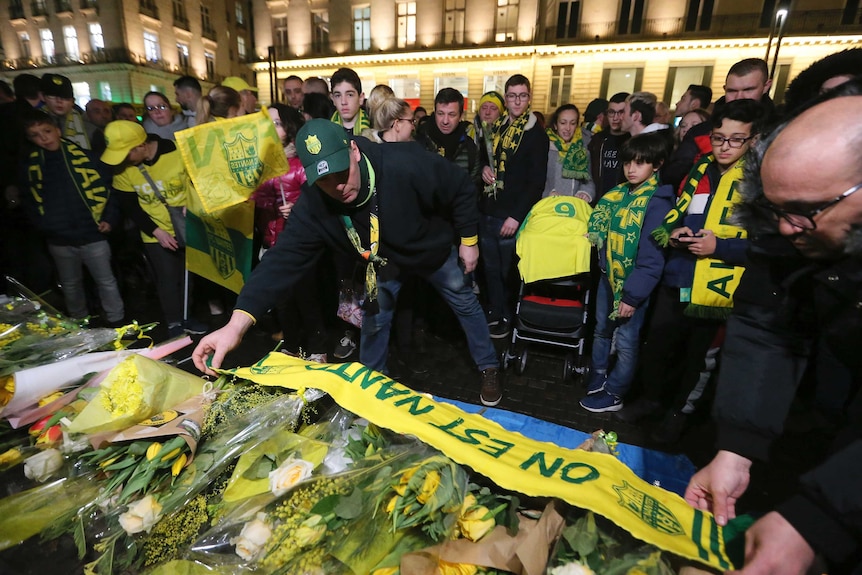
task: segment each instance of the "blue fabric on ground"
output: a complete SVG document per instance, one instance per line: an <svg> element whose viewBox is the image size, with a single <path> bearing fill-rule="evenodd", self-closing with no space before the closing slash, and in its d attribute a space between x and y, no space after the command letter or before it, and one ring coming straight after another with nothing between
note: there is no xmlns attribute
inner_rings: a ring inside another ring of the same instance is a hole
<svg viewBox="0 0 862 575"><path fill-rule="evenodd" d="M620 442L617 447L619 459L641 478L648 482L683 496L688 481L697 469L685 455L675 455L626 444ZM484 410L482 416L499 424L507 430L519 433L534 440L553 443L561 447L573 449L577 447L590 437L590 434L528 416L496 408L490 408L438 397L434 400L450 403L469 413L477 413Z"/></svg>

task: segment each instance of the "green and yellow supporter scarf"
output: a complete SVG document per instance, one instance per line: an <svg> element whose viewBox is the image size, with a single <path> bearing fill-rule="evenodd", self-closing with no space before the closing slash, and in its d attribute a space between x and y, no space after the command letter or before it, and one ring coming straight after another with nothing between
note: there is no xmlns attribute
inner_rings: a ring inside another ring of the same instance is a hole
<svg viewBox="0 0 862 575"><path fill-rule="evenodd" d="M485 186L484 194L495 196L498 191L504 189L505 171L508 158L518 150L528 123L531 117L531 105L520 116L509 123L510 115L506 112L498 118L491 129L491 138L494 152L493 156L495 176L495 182Z"/></svg>
<svg viewBox="0 0 862 575"><path fill-rule="evenodd" d="M590 178L588 158L588 154L583 142L581 129L577 127L573 138L569 143L565 142L553 129L546 129L547 135L558 151L562 168L562 177L568 179L573 179L586 180Z"/></svg>
<svg viewBox="0 0 862 575"><path fill-rule="evenodd" d="M62 141L60 149L63 155L64 164L74 184L80 198L90 210L95 223L99 223L109 192L100 175L85 152L71 141ZM31 193L38 205L39 214L44 216L43 195L43 174L42 170L45 162L45 150L40 148L30 154L28 161L28 177Z"/></svg>
<svg viewBox="0 0 862 575"><path fill-rule="evenodd" d="M358 136L362 134L363 130L367 129L371 129L371 125L370 120L364 110L360 108L357 115L352 131L353 135ZM343 126L343 122L339 112L335 111L330 119L333 122Z"/></svg>
<svg viewBox="0 0 862 575"><path fill-rule="evenodd" d="M725 320L733 306L732 296L740 281L744 270L742 266L732 266L721 260L713 258L698 258L696 262L690 304L684 312L690 316ZM746 231L730 222L730 216L735 205L742 201L737 188L743 176L744 159L740 159L721 176L717 190L708 207L704 228L714 231L716 237L722 239L747 237ZM713 154L707 154L692 169L675 207L667 214L661 226L652 231L651 235L663 246L667 245L672 231L680 226L695 194L703 179L708 167L715 159Z"/></svg>
<svg viewBox="0 0 862 575"><path fill-rule="evenodd" d="M368 248L363 247L359 236L350 217L346 215L341 216L342 224L352 245L366 262L365 295L364 309L367 314L373 315L379 312L378 294L376 266L385 266L388 260L378 255L380 231L378 213L378 200L376 188L376 176L373 168L367 157L363 156L364 161L368 174L370 192L368 198L356 206L358 207L371 200L369 225L370 235Z"/></svg>
<svg viewBox="0 0 862 575"><path fill-rule="evenodd" d="M622 295L624 282L634 268L646 209L649 202L658 187L658 177L655 174L632 191L630 184L624 183L614 188L603 196L593 211L588 224L588 239L600 249L606 245L607 265L607 275L614 294L613 308L609 318L614 320L619 317L619 305Z"/></svg>
<svg viewBox="0 0 862 575"><path fill-rule="evenodd" d="M77 109L72 109L63 120L63 138L69 140L86 149L90 149L90 142L82 114Z"/></svg>

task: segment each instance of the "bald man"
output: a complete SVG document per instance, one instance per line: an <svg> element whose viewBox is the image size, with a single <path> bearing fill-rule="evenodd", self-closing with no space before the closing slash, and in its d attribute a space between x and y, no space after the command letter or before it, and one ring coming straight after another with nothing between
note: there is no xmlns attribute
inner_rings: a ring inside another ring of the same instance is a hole
<svg viewBox="0 0 862 575"><path fill-rule="evenodd" d="M734 297L734 311L729 318L715 405L718 455L692 478L685 495L689 504L713 511L719 525L736 516L735 503L747 489L753 460L768 460L771 445L780 434L816 341L826 343L837 361L848 368L852 382L839 420L846 424L835 433L835 441L821 440L820 464L798 478L786 479L797 492L759 520L746 533L745 565L740 575L805 574L820 555L828 565L818 565L816 573L858 573L862 565L862 400L862 354L858 353L862 336L862 202L862 164L859 159L862 136L862 80L848 82L785 125L779 127L755 148L755 157L747 165L745 193L747 209L739 213L753 237L750 262Z"/></svg>

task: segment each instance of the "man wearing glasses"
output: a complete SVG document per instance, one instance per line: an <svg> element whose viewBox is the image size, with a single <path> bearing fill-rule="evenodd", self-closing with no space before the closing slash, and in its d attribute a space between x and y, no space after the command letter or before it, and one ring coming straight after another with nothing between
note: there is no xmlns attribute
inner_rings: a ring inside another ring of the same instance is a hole
<svg viewBox="0 0 862 575"><path fill-rule="evenodd" d="M625 103L630 93L620 92L610 98L606 114L608 119L609 130L600 132L593 136L588 146L591 157L591 168L594 181L596 185L596 202L600 199L606 192L624 181L621 164L618 158L619 151L622 145L630 136L628 132L622 129L622 120L625 109Z"/></svg>
<svg viewBox="0 0 862 575"><path fill-rule="evenodd" d="M734 291L742 275L749 241L744 230L735 225L729 216L741 199L738 188L743 175L744 157L759 133L763 115L762 107L752 99L730 102L714 116L714 126L710 137L712 153L703 157L690 172L676 206L666 217L663 226L651 233L660 243L670 245L660 285L656 292L653 315L647 330L641 364L642 397L619 412L618 416L629 423L666 410L664 421L652 432L652 440L663 443L671 443L678 440L690 415L695 411L696 401L704 395L701 373L707 351L711 348L732 308Z"/></svg>
<svg viewBox="0 0 862 575"><path fill-rule="evenodd" d="M545 185L549 142L548 136L531 111L531 91L529 79L517 73L506 81L504 93L506 111L494 124L491 130L493 157L482 170L482 179L485 186L480 201L481 222L480 227L480 244L488 292L488 319L492 338L506 338L510 332L510 323L514 310L514 278L512 273L517 230L531 208L541 197Z"/></svg>
<svg viewBox="0 0 862 575"><path fill-rule="evenodd" d="M750 167L746 174L745 203L740 210L747 228L755 237L744 278L736 293L734 311L729 319L714 412L718 428L716 458L690 480L685 499L693 506L713 511L720 525L736 516L736 502L747 489L753 460L768 461L772 443L781 433L807 364L814 352L814 340L825 341L836 359L852 374L848 398L830 436L811 443L818 463L800 477L788 477L793 495L747 529L745 567L740 573L783 574L812 572L816 552L828 563L815 566L818 573L858 573L862 564L862 435L862 356L859 352L862 330L862 175L858 143L862 137L862 82L858 77L840 87L831 98L806 110L756 145Z"/></svg>

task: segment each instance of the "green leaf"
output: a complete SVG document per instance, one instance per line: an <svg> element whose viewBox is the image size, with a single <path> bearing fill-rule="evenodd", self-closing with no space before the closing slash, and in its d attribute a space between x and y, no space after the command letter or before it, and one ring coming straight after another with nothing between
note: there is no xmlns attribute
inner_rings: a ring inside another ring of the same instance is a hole
<svg viewBox="0 0 862 575"><path fill-rule="evenodd" d="M359 489L354 489L349 495L341 497L337 505L334 510L335 514L341 518L346 519L355 519L363 514L363 500Z"/></svg>
<svg viewBox="0 0 862 575"><path fill-rule="evenodd" d="M571 548L581 557L585 558L596 550L598 543L598 531L595 522L595 516L589 511L585 516L577 520L574 524L569 526L564 529L562 535Z"/></svg>
<svg viewBox="0 0 862 575"><path fill-rule="evenodd" d="M134 466L139 460L133 457L130 457L114 463L104 468L104 471L113 471L125 469L129 467Z"/></svg>
<svg viewBox="0 0 862 575"><path fill-rule="evenodd" d="M328 515L334 513L335 510L342 496L337 494L331 494L318 501L311 510L310 514Z"/></svg>
<svg viewBox="0 0 862 575"><path fill-rule="evenodd" d="M85 533L84 530L83 517L79 515L75 518L73 532L73 539L77 549L79 559L83 559L86 554L87 549Z"/></svg>
<svg viewBox="0 0 862 575"><path fill-rule="evenodd" d="M136 456L143 456L154 442L137 441L130 444L128 448L128 454Z"/></svg>

